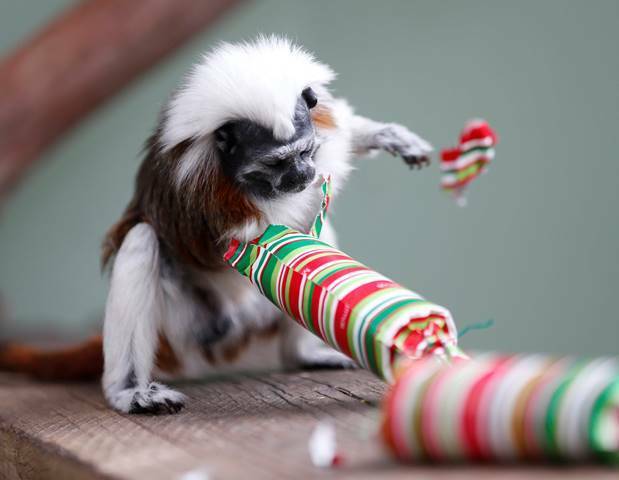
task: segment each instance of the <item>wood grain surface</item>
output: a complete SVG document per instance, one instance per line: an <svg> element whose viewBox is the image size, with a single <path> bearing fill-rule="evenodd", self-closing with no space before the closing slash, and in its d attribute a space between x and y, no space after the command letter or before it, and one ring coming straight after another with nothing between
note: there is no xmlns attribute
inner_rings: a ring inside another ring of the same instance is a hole
<svg viewBox="0 0 619 480"><path fill-rule="evenodd" d="M392 463L375 438L379 404L386 387L368 373L361 371L318 371L287 374L279 373L220 379L208 382L177 385L190 399L187 408L177 415L169 416L123 415L107 409L97 384L52 384L34 383L16 376L0 375L0 478L14 480L46 479L92 479L107 478L130 479L315 479L472 479L581 478L618 479L618 472L598 467L567 468L504 466L415 466ZM336 469L322 470L311 466L307 444L312 429L322 419L331 419L335 425L344 462Z"/></svg>

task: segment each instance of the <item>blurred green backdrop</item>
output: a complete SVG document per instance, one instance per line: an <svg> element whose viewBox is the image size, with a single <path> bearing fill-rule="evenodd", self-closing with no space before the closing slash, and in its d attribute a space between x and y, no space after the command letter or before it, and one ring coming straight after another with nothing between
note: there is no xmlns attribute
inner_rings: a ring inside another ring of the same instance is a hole
<svg viewBox="0 0 619 480"><path fill-rule="evenodd" d="M439 147L453 145L466 118L483 115L496 127L502 139L491 171L472 186L468 207L462 210L438 190L439 168L410 173L401 162L385 155L363 161L333 208L342 249L384 273L450 308L460 326L493 318L497 322L492 329L467 335L462 345L488 349L570 351L577 353L617 353L619 326L616 310L619 281L619 225L618 218L619 140L619 3L615 0L589 2L560 0L495 1L256 0L237 10L115 98L62 141L20 187L2 213L0 228L0 289L10 309L8 327L82 330L91 327L102 313L107 286L98 269L99 242L104 231L119 215L130 195L140 147L152 127L162 101L192 63L216 41L245 39L259 32L282 32L299 41L340 72L334 90L351 101L359 112L374 118L404 123ZM66 0L3 0L0 24L0 53L4 53L71 2Z"/></svg>

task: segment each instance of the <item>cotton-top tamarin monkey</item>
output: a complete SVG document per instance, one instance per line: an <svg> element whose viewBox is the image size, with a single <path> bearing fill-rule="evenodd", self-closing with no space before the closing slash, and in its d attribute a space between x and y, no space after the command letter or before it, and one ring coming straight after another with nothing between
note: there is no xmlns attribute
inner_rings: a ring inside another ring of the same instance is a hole
<svg viewBox="0 0 619 480"><path fill-rule="evenodd" d="M377 122L356 115L345 100L333 97L327 88L335 73L305 50L280 37L262 37L250 43L222 44L210 52L193 68L162 110L156 130L147 142L145 157L137 175L134 195L119 221L105 235L102 264L111 266L111 284L105 312L103 339L104 362L103 389L110 406L123 412L177 412L183 405L186 397L152 378L197 377L221 368L273 367L276 362L285 367L350 367L352 362L288 319L239 274L223 265L222 254L231 237L247 241L259 236L269 224L284 224L300 230L308 229L320 205L319 175L331 175L334 195L340 190L352 169L351 157L382 149L401 157L412 167L428 163L431 145L401 125ZM4 364L18 370L29 361L28 371L36 372L37 352L12 347L4 351ZM320 237L330 244L337 242L332 229L327 223ZM100 347L96 339L82 350L91 352ZM48 365L55 365L47 356Z"/></svg>

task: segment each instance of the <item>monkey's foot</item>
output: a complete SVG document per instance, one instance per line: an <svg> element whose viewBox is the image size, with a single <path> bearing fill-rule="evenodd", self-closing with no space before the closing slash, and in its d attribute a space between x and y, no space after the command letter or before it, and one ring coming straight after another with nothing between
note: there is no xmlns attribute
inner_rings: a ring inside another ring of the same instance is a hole
<svg viewBox="0 0 619 480"><path fill-rule="evenodd" d="M184 406L186 396L179 392L175 391L164 385L155 382L151 382L146 389L137 388L128 388L108 396L108 400L113 408L125 413L140 414L171 414L179 412Z"/></svg>
<svg viewBox="0 0 619 480"><path fill-rule="evenodd" d="M426 141L400 124L389 124L377 134L376 141L379 147L394 155L399 155L404 161L408 165L412 168L421 168L430 164L430 154L434 148Z"/></svg>
<svg viewBox="0 0 619 480"><path fill-rule="evenodd" d="M320 369L324 368L335 369L351 369L358 368L358 366L352 359L326 345L306 352L297 358L297 363L300 368L305 369Z"/></svg>

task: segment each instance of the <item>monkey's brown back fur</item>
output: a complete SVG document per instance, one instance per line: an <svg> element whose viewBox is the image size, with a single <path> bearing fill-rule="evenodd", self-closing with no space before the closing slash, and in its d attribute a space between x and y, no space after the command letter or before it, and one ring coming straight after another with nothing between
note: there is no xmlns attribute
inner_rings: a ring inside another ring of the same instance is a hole
<svg viewBox="0 0 619 480"><path fill-rule="evenodd" d="M252 218L259 218L259 211L247 197L223 175L218 164L207 170L206 161L191 180L193 187L184 189L181 194L174 183L175 173L182 155L193 146L193 140L188 140L165 152L158 143L157 131L145 144L146 153L137 175L134 196L120 219L106 234L102 250L102 267L106 267L119 249L127 233L138 223L145 222L153 226L159 241L161 254L184 265L204 269L218 269L223 267L223 249L216 240L233 226L240 224Z"/></svg>

